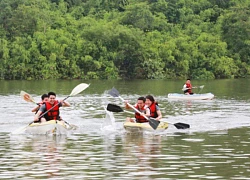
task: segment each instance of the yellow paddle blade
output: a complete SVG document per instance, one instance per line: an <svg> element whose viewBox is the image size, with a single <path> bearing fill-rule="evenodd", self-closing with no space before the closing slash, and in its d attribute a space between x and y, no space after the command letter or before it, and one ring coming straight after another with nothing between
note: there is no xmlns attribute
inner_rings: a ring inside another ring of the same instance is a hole
<svg viewBox="0 0 250 180"><path fill-rule="evenodd" d="M90 84L82 83L78 85L74 88L69 96L74 96L78 94L90 86L88 85Z"/></svg>
<svg viewBox="0 0 250 180"><path fill-rule="evenodd" d="M36 103L32 96L24 91L21 91L20 94L23 99L28 102L31 102Z"/></svg>

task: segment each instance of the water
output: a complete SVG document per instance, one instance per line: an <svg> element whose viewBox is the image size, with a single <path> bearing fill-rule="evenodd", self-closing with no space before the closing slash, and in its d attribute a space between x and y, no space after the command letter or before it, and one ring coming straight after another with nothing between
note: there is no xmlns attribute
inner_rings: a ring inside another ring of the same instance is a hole
<svg viewBox="0 0 250 180"><path fill-rule="evenodd" d="M71 103L71 107L61 108L61 115L67 122L79 126L77 130L67 135L58 136L28 135L10 135L13 131L30 123L34 115L30 112L34 105L23 100L20 96L20 91L24 90L32 95L36 101L40 101L40 95L51 90L58 94L58 99L62 99L68 96L73 88L83 81L0 81L0 97L1 101L0 110L1 114L0 121L0 179L115 179L238 179L250 179L249 145L250 141L249 114L249 80L236 80L193 81L193 85L205 85L203 92L212 92L216 96L214 100L204 101L175 101L167 99L167 93L180 92L183 82L162 80L150 81L89 81L91 86L78 95L67 100ZM128 114L124 112L116 113L105 112L106 103L114 103L122 107L125 105L117 98L113 98L105 92L113 87L117 88L123 98L134 103L138 96L150 94L154 95L160 106L165 121L172 123L182 122L190 124L191 128L184 130L176 129L172 124L165 132L137 134L126 133L123 127L123 122Z"/></svg>

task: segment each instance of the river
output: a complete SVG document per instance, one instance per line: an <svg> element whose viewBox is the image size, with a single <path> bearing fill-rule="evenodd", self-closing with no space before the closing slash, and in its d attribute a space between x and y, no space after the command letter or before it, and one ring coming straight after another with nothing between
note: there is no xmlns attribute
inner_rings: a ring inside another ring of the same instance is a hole
<svg viewBox="0 0 250 180"><path fill-rule="evenodd" d="M185 81L177 80L133 80L129 81L119 80L92 81L76 80L13 81L0 81L0 113L0 179L101 179L109 180L114 179L159 179L250 179L250 164L249 160L250 154L249 148L250 140L249 102L250 96L250 79L238 79L236 80L193 80L191 84L200 86L204 85L204 89L194 89L195 93L203 93L212 92L216 97L212 100L196 100L192 101L168 100L167 93L180 92ZM24 101L20 95L20 91L25 91L34 97L35 101L39 102L41 94L51 91L57 92L57 99L63 99L69 95L74 87L81 83L87 83L91 85L78 95L66 99L72 106L60 108L62 117L72 124L77 125L78 129L67 135L58 136L32 135L25 134L13 136L12 132L21 127L26 126L33 120L34 115L31 111L35 104ZM182 122L190 125L190 129L176 129L171 123L166 131L159 133L150 132L141 134L137 133L127 133L123 127L123 122L128 114L124 112L114 113L106 112L105 108L108 103L114 103L122 107L124 106L120 99L112 97L106 92L114 86L123 98L134 104L139 96L152 94L159 104L163 115L163 120L172 123Z"/></svg>

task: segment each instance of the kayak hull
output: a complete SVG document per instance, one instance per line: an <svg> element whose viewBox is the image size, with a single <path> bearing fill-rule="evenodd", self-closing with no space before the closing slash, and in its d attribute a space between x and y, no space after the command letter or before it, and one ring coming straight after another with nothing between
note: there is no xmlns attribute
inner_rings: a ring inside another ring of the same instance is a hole
<svg viewBox="0 0 250 180"><path fill-rule="evenodd" d="M168 127L168 123L166 122L160 122L160 123L156 130L153 129L149 124L150 123L136 123L130 122L126 122L122 125L124 125L124 127L126 130L131 132L131 131L135 132L150 131L155 131L160 132L165 131Z"/></svg>
<svg viewBox="0 0 250 180"><path fill-rule="evenodd" d="M210 93L198 94L188 95L176 93L169 93L168 95L168 99L186 100L210 100L214 98L214 94Z"/></svg>
<svg viewBox="0 0 250 180"><path fill-rule="evenodd" d="M40 123L32 123L27 126L25 130L25 133L28 134L61 134L67 134L70 129L73 129L68 125L63 122L64 121L55 120L51 120L46 122Z"/></svg>

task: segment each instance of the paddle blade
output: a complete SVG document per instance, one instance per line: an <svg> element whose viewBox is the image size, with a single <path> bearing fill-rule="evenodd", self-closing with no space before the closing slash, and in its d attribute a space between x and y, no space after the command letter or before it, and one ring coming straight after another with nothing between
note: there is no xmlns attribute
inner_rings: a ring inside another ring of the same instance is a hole
<svg viewBox="0 0 250 180"><path fill-rule="evenodd" d="M25 92L26 91L21 91L20 94L23 99L28 102L31 102L36 103L32 96Z"/></svg>
<svg viewBox="0 0 250 180"><path fill-rule="evenodd" d="M90 84L82 83L78 85L74 88L69 96L74 96L78 94L90 86L88 85Z"/></svg>
<svg viewBox="0 0 250 180"><path fill-rule="evenodd" d="M155 130L156 130L160 123L160 121L155 120L151 118L149 118L148 121L149 121L149 125Z"/></svg>
<svg viewBox="0 0 250 180"><path fill-rule="evenodd" d="M119 97L119 91L113 87L112 89L108 91L108 95L109 94L114 97Z"/></svg>
<svg viewBox="0 0 250 180"><path fill-rule="evenodd" d="M178 122L180 123L175 123L174 126L178 129L186 129L190 128L190 125L188 124L182 123Z"/></svg>
<svg viewBox="0 0 250 180"><path fill-rule="evenodd" d="M107 110L113 112L123 112L124 111L120 106L113 104L108 104L107 106Z"/></svg>

